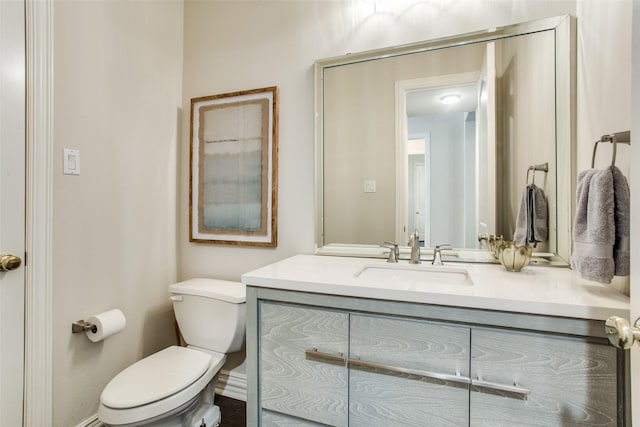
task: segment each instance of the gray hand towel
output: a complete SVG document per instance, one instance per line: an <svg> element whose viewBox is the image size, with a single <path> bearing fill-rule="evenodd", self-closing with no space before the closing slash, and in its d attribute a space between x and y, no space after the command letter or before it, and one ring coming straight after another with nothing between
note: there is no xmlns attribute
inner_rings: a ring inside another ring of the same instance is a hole
<svg viewBox="0 0 640 427"><path fill-rule="evenodd" d="M534 184L530 184L525 189L522 196L516 221L516 229L513 238L517 245L523 245L536 247L538 242L545 242L548 238L548 204L543 190Z"/></svg>
<svg viewBox="0 0 640 427"><path fill-rule="evenodd" d="M615 269L613 254L615 239L613 174L610 168L602 170L590 169L579 173L576 195L576 213L573 230L574 248L572 259L572 267L581 274L583 278L603 283L609 283L613 277Z"/></svg>
<svg viewBox="0 0 640 427"><path fill-rule="evenodd" d="M615 276L625 276L630 274L630 192L627 180L623 173L617 167L612 166L613 183L614 191L614 212L615 234L615 242L613 250L613 255L615 267Z"/></svg>

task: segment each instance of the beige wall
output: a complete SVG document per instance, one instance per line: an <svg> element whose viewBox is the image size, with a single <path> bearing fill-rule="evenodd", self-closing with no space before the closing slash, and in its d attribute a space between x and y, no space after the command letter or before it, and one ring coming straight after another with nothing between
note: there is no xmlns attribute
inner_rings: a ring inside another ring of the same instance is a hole
<svg viewBox="0 0 640 427"><path fill-rule="evenodd" d="M631 34L632 0L579 0L577 4L578 40L577 89L578 93L577 114L577 161L578 171L590 167L594 141L604 134L630 129L631 83ZM620 146L617 157L617 163L628 176L630 153L630 146ZM601 167L611 163L611 148L602 144L598 147L596 167Z"/></svg>
<svg viewBox="0 0 640 427"><path fill-rule="evenodd" d="M174 342L173 315L168 301L167 286L176 280L176 188L179 121L181 107L183 6L180 2L54 1L54 140L55 160L54 184L53 371L54 426L67 427L74 425L96 413L100 392L115 374L131 363ZM71 334L71 322L116 307L123 311L127 319L126 330L99 343L92 343L82 334ZM62 175L62 147L81 150L81 175Z"/></svg>
<svg viewBox="0 0 640 427"><path fill-rule="evenodd" d="M166 288L171 281L199 276L238 280L244 272L297 253L314 252L314 182L313 61L322 58L568 13L578 15L579 50L578 79L578 169L590 161L592 136L629 127L631 0L589 1L458 0L452 3L393 1L379 3L377 15L369 2L285 1L186 1L183 12L181 1L128 2L112 1L55 1L55 150L61 156L63 147L80 149L82 173L79 177L62 175L61 162L56 167L54 186L54 426L73 426L96 412L100 391L111 377L128 364L173 341L171 310L166 301ZM273 85L280 87L280 123L278 248L272 249L194 244L188 242L188 208L189 98ZM97 345L70 333L70 322L113 307L121 308L129 320L125 331ZM610 67L605 60L614 56L621 66ZM395 13L384 13L385 4L397 7Z"/></svg>

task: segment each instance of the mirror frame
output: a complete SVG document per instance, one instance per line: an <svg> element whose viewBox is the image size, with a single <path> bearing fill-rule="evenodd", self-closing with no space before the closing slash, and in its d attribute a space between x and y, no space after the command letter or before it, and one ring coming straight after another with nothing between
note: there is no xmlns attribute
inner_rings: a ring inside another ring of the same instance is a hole
<svg viewBox="0 0 640 427"><path fill-rule="evenodd" d="M551 30L555 35L556 125L556 165L569 165L568 169L556 167L556 221L557 233L555 253L549 260L554 265L569 265L572 243L572 224L575 207L575 159L576 95L576 32L575 18L569 15L563 15L537 20L403 45L349 54L315 61L315 174L316 178L315 199L315 253L321 255L375 257L385 257L388 253L388 249L373 245L339 244L324 245L324 168L323 149L324 139L324 103L323 94L325 69L395 56L426 52L433 50L491 41L510 37ZM493 257L480 255L474 261L487 262Z"/></svg>

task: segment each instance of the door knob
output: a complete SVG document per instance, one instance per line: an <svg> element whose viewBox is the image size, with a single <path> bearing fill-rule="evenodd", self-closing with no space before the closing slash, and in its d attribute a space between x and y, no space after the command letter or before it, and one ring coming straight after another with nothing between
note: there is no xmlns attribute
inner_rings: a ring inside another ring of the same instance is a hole
<svg viewBox="0 0 640 427"><path fill-rule="evenodd" d="M22 261L19 257L13 255L7 254L0 254L0 272L4 272L9 271L16 269L20 266Z"/></svg>
<svg viewBox="0 0 640 427"><path fill-rule="evenodd" d="M632 327L627 319L616 316L610 316L605 323L605 330L609 340L616 348L629 349L633 346L634 342L640 342L640 318L637 319Z"/></svg>

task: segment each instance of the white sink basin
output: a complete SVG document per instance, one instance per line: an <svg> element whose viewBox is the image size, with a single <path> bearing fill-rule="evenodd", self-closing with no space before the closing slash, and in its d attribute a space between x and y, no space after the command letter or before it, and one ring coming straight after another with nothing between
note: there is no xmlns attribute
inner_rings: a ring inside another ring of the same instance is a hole
<svg viewBox="0 0 640 427"><path fill-rule="evenodd" d="M372 265L365 265L356 275L356 277L366 279L380 279L390 281L419 284L423 287L431 285L435 286L442 285L460 285L469 286L474 285L467 270L463 268L445 266L441 266L404 264L374 264Z"/></svg>

